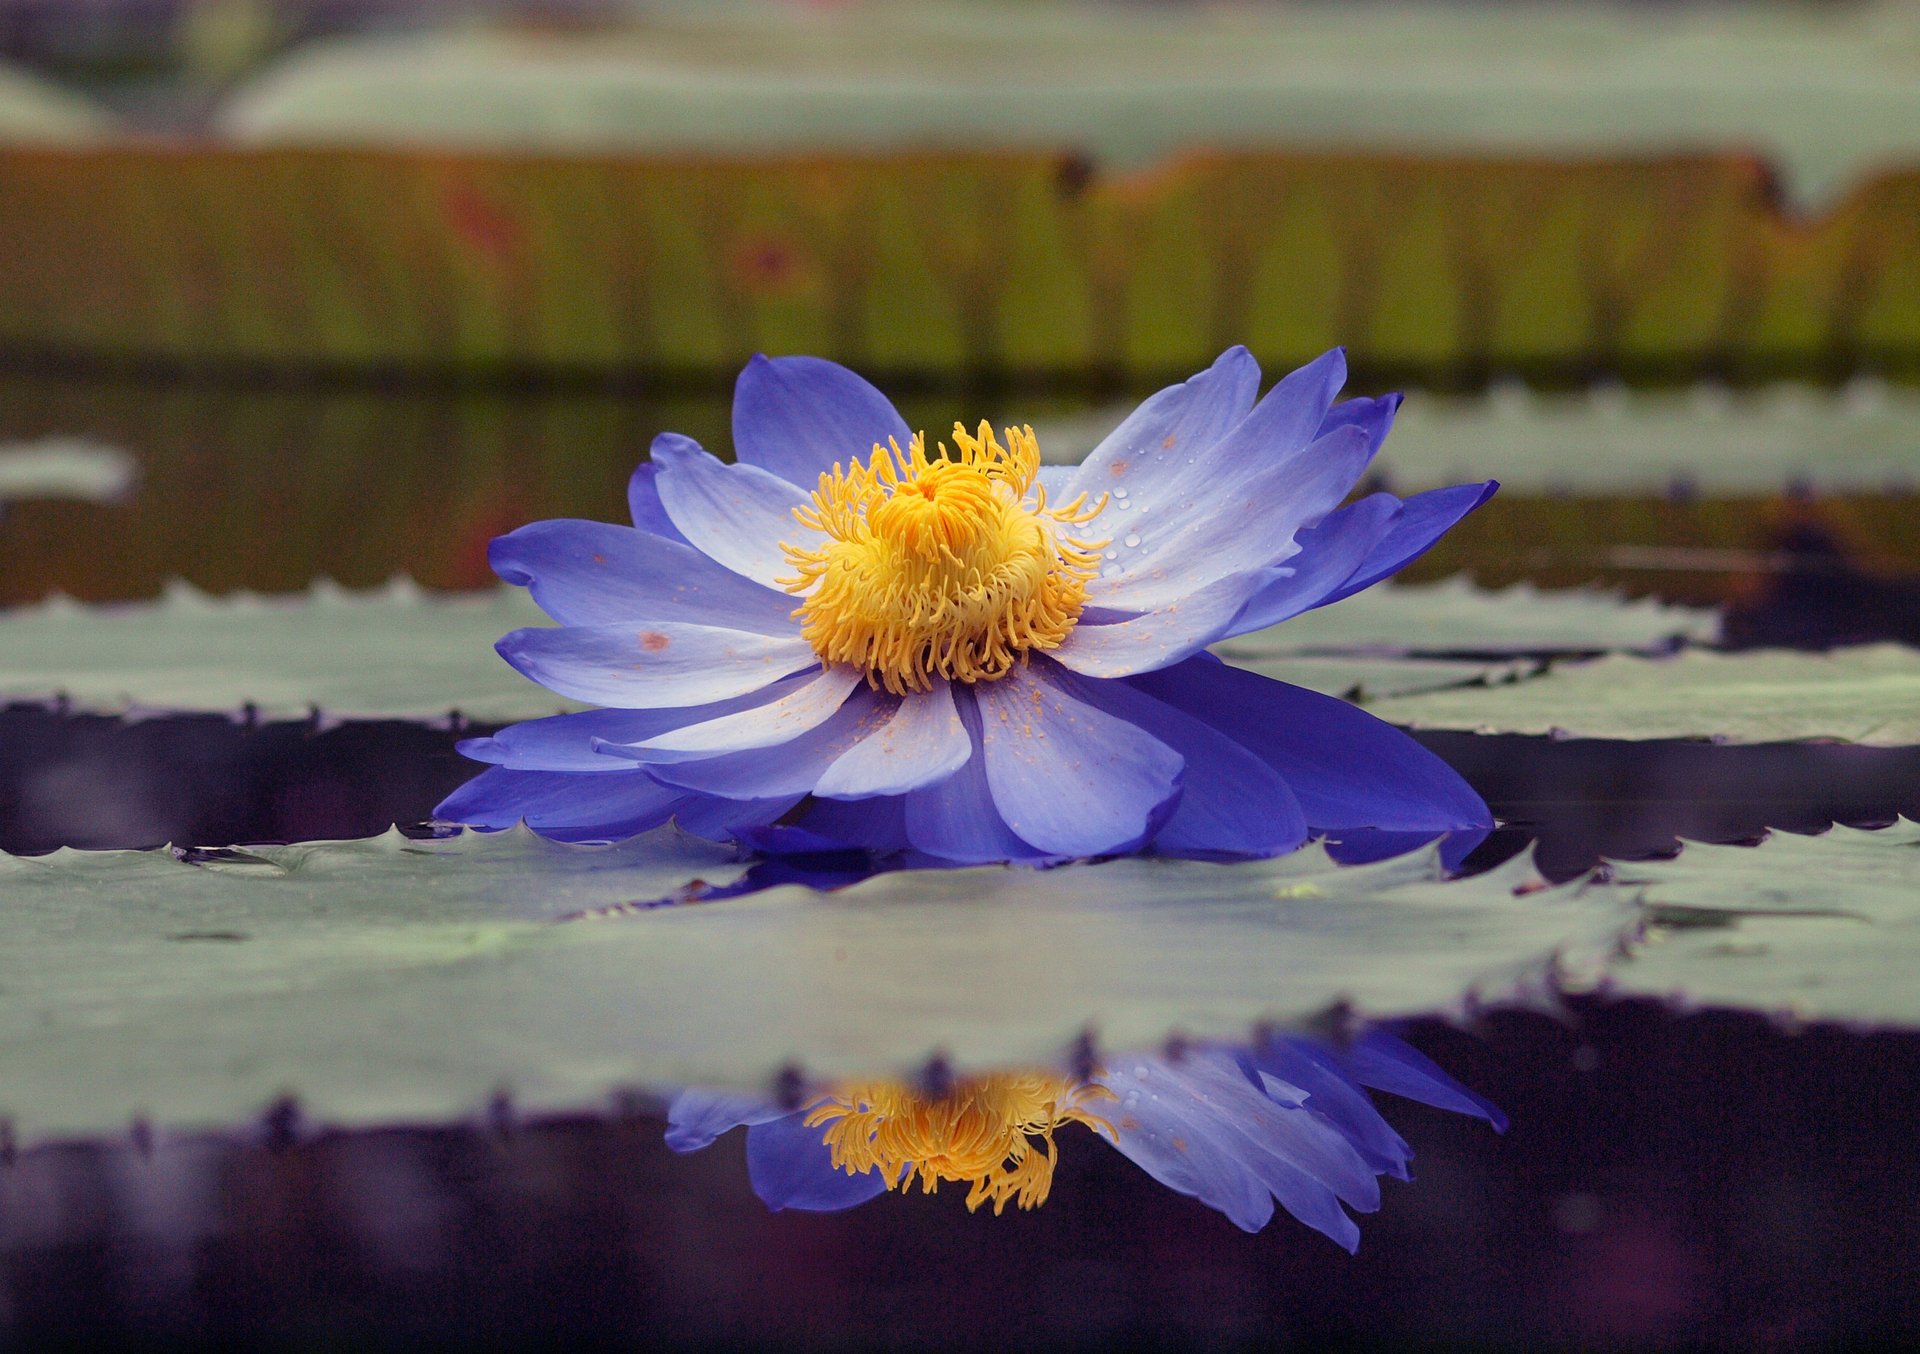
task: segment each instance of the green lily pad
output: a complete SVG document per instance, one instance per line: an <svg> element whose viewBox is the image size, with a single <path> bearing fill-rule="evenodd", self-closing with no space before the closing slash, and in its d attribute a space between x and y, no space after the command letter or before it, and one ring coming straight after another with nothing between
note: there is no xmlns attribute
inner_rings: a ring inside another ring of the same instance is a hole
<svg viewBox="0 0 1920 1354"><path fill-rule="evenodd" d="M335 718L439 719L455 712L479 722L513 721L584 708L521 677L494 653L492 645L506 631L547 622L525 591L505 588L471 595L432 595L401 579L380 590L353 594L326 583L288 599L244 594L216 599L177 584L157 603L118 607L85 607L62 599L0 616L0 700L62 698L76 708L105 713L168 711L233 712L250 705L265 718L303 717L316 710Z"/></svg>
<svg viewBox="0 0 1920 1354"><path fill-rule="evenodd" d="M1759 651L1731 654L1692 650L1665 659L1615 655L1584 663L1559 665L1532 680L1501 686L1469 687L1381 700L1371 708L1384 719L1410 727L1619 739L1711 738L1738 743L1822 739L1881 746L1920 744L1920 651L1893 644L1875 644L1817 654L1792 651Z"/></svg>
<svg viewBox="0 0 1920 1354"><path fill-rule="evenodd" d="M1307 1023L1341 1002L1376 1016L1442 1010L1539 991L1555 970L1594 976L1635 912L1623 891L1541 886L1524 858L1480 877L1448 882L1434 849L1369 866L1337 868L1317 846L1274 861L1227 865L1137 859L1045 871L999 868L889 874L830 894L792 886L705 904L624 910L611 905L665 892L695 874L722 880L734 869L717 849L662 831L613 848L560 847L523 832L412 843L396 837L269 849L192 865L161 851L0 859L0 1110L31 1136L113 1132L140 1114L169 1126L229 1125L292 1093L323 1121L358 1123L460 1117L503 1091L528 1110L600 1108L614 1089L688 1084L765 1088L783 1067L827 1077L907 1072L937 1054L980 1069L1060 1058L1087 1032L1115 1051L1156 1046L1172 1035L1245 1038L1256 1022Z"/></svg>
<svg viewBox="0 0 1920 1354"><path fill-rule="evenodd" d="M1218 651L1228 661L1271 678L1365 705L1392 697L1447 690L1463 686L1524 680L1536 674L1542 665L1529 660L1487 662L1459 659L1277 653L1267 654L1249 653L1224 645Z"/></svg>
<svg viewBox="0 0 1920 1354"><path fill-rule="evenodd" d="M1839 826L1817 836L1774 832L1758 848L1688 843L1676 859L1618 866L1620 882L1637 887L1654 928L1647 943L1613 967L1608 979L1617 989L1700 1005L1738 1007L1813 1019L1920 1026L1920 826L1904 819L1890 829L1862 830Z"/></svg>
<svg viewBox="0 0 1920 1354"><path fill-rule="evenodd" d="M1381 584L1331 606L1313 610L1273 627L1224 641L1216 650L1236 662L1273 655L1369 651L1384 654L1590 653L1615 650L1654 650L1680 640L1709 643L1718 635L1719 611L1668 604L1653 598L1631 600L1616 592L1598 589L1541 590L1525 582L1499 590L1481 589L1464 575L1429 584Z"/></svg>

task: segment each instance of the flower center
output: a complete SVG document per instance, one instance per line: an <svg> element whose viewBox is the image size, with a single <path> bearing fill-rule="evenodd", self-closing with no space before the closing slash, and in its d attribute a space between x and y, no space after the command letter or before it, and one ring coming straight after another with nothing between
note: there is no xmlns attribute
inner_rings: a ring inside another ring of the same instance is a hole
<svg viewBox="0 0 1920 1354"><path fill-rule="evenodd" d="M1002 678L1031 651L1057 648L1079 618L1105 542L1080 541L1065 532L1096 517L1106 500L1087 508L1084 494L1062 507L1049 507L1037 477L1040 456L1031 428L1005 429L1005 447L984 422L973 436L954 425L955 453L928 458L923 435L914 435L908 448L875 445L867 463L836 464L794 518L828 538L816 549L780 546L798 576L780 580L789 592L807 595L796 613L804 636L824 662L860 666L873 684L898 694L928 690L936 677L974 683Z"/></svg>
<svg viewBox="0 0 1920 1354"><path fill-rule="evenodd" d="M1113 1094L1101 1085L1066 1080L1046 1073L1020 1073L965 1080L944 1096L928 1098L898 1083L883 1082L842 1087L811 1107L802 1123L821 1128L834 1165L852 1176L877 1169L892 1188L906 1189L917 1176L928 1194L943 1180L972 1182L965 1204L971 1212L990 1199L997 1216L1010 1198L1025 1210L1043 1203L1049 1194L1055 1162L1053 1130L1072 1120L1114 1137L1114 1128L1086 1106Z"/></svg>

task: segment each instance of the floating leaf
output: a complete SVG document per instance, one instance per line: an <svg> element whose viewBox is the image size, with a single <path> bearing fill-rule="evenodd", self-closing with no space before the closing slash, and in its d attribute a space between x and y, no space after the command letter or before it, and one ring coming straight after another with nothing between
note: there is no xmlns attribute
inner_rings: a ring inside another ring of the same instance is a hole
<svg viewBox="0 0 1920 1354"><path fill-rule="evenodd" d="M167 710L229 712L251 705L264 717L301 717L316 709L334 717L441 718L455 711L474 721L509 721L582 708L522 678L493 652L493 641L516 627L546 623L526 593L512 588L459 596L432 596L401 580L382 589L354 595L324 583L293 599L240 594L218 600L178 584L158 603L110 608L87 608L62 600L0 616L0 699L63 698L76 707L103 712Z"/></svg>
<svg viewBox="0 0 1920 1354"><path fill-rule="evenodd" d="M1459 659L1371 657L1365 655L1265 654L1241 652L1237 647L1219 646L1222 658L1271 678L1363 704L1390 697L1446 690L1468 685L1521 680L1534 675L1540 665L1526 660L1494 663Z"/></svg>
<svg viewBox="0 0 1920 1354"><path fill-rule="evenodd" d="M1271 628L1240 636L1216 646L1221 655L1240 662L1272 655L1367 651L1401 654L1581 653L1662 648L1675 640L1710 641L1717 636L1719 617L1717 610L1670 605L1653 598L1630 600L1615 592L1596 589L1541 590L1525 582L1499 590L1480 589L1464 575L1434 583L1408 585L1380 584L1334 605L1313 610Z"/></svg>
<svg viewBox="0 0 1920 1354"><path fill-rule="evenodd" d="M1904 819L1889 829L1861 830L1837 826L1815 837L1774 831L1758 848L1687 843L1677 859L1619 865L1620 882L1636 886L1657 928L1648 943L1613 968L1609 981L1628 992L1671 997L1699 1005L1740 1007L1820 1019L1920 1025L1920 825Z"/></svg>
<svg viewBox="0 0 1920 1354"><path fill-rule="evenodd" d="M184 864L166 853L61 853L45 858L0 857L0 1109L33 1135L111 1131L141 1113L167 1124L230 1124L289 1092L330 1122L457 1117L503 1090L528 1109L599 1107L615 1087L687 1084L765 1088L783 1066L829 1077L904 1073L943 1053L959 1068L1022 1065L1058 1059L1089 1029L1110 1048L1153 1047L1171 1035L1245 1038L1256 1020L1295 1025L1345 1001L1371 1015L1455 1008L1472 992L1494 1000L1533 990L1556 964L1591 975L1634 910L1619 891L1540 888L1526 859L1474 878L1447 882L1434 848L1370 866L1336 868L1318 846L1272 861L1226 865L1136 859L1038 872L1004 867L884 875L830 894L790 886L736 898L555 924L555 915L665 892L695 873L720 880L731 870L716 849L660 832L611 849L557 847L523 832L422 842L388 838L268 849Z"/></svg>
<svg viewBox="0 0 1920 1354"><path fill-rule="evenodd" d="M1617 655L1558 667L1532 680L1501 686L1459 689L1381 700L1372 709L1383 718L1404 726L1524 734L1563 732L1572 736L1621 739L1714 738L1737 743L1826 739L1880 746L1920 744L1920 651L1890 643L1813 653L1762 650L1733 654L1689 650L1665 659Z"/></svg>

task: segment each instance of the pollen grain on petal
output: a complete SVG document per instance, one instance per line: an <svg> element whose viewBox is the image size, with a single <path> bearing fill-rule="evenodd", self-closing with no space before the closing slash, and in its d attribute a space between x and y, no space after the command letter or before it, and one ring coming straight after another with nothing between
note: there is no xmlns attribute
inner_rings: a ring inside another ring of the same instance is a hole
<svg viewBox="0 0 1920 1354"><path fill-rule="evenodd" d="M836 464L794 516L798 524L826 537L818 546L781 545L796 574L781 584L804 600L794 613L805 637L825 663L848 663L865 672L873 685L897 694L930 690L936 678L968 682L997 681L1032 654L1058 647L1078 620L1105 541L1088 541L1071 534L1103 511L1105 498L1090 505L1084 494L1063 505L1050 505L1037 479L1041 456L1030 427L1003 429L1005 441L984 421L972 433L957 423L952 430L953 450L929 457L924 436L874 447L867 461Z"/></svg>

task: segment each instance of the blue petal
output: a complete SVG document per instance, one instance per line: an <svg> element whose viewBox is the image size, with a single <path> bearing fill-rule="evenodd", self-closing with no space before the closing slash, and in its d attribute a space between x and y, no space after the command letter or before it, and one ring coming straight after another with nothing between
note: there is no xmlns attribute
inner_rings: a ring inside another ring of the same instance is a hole
<svg viewBox="0 0 1920 1354"><path fill-rule="evenodd" d="M1508 1128L1508 1117L1490 1101L1465 1087L1422 1054L1386 1030L1374 1028L1336 1054L1346 1073L1360 1084L1451 1111L1482 1118L1502 1133Z"/></svg>
<svg viewBox="0 0 1920 1354"><path fill-rule="evenodd" d="M1127 679L1131 684L1233 737L1277 770L1297 796L1310 827L1317 832L1364 827L1426 832L1430 836L1460 828L1492 827L1492 817L1484 802L1450 766L1401 731L1342 701L1226 665L1210 655L1200 655L1172 669Z"/></svg>
<svg viewBox="0 0 1920 1354"><path fill-rule="evenodd" d="M794 575L780 546L784 542L805 546L818 539L819 533L801 525L792 514L809 501L808 496L780 477L754 466L724 463L689 442L683 446L657 446L653 452L658 492L672 522L693 546L729 570L755 582L778 588L778 580Z"/></svg>
<svg viewBox="0 0 1920 1354"><path fill-rule="evenodd" d="M516 769L579 772L631 772L632 759L609 757L597 751L596 743L638 743L675 728L715 718L777 697L806 679L807 674L798 674L743 697L708 705L651 710L607 709L554 716L508 726L492 736L465 740L458 744L459 752L476 760Z"/></svg>
<svg viewBox="0 0 1920 1354"><path fill-rule="evenodd" d="M886 855L911 849L906 830L904 794L849 800L814 798L778 844L786 851L804 850L808 853L843 852L851 848Z"/></svg>
<svg viewBox="0 0 1920 1354"><path fill-rule="evenodd" d="M1403 1180L1411 1178L1407 1168L1413 1153L1403 1138L1390 1126L1329 1051L1304 1038L1276 1038L1250 1055L1255 1068L1305 1093L1304 1106L1330 1120L1374 1170Z"/></svg>
<svg viewBox="0 0 1920 1354"><path fill-rule="evenodd" d="M697 722L685 722L641 740L607 740L595 746L598 753L641 761L675 762L787 744L828 721L840 709L853 689L864 681L863 674L846 665L832 665L786 683L787 689L778 698Z"/></svg>
<svg viewBox="0 0 1920 1354"><path fill-rule="evenodd" d="M673 524L660 500L656 482L657 468L649 460L638 465L629 480L628 495L630 513L635 528L672 540L681 541L685 539ZM654 439L653 447L686 445L698 450L698 444L680 434L663 432Z"/></svg>
<svg viewBox="0 0 1920 1354"><path fill-rule="evenodd" d="M1077 472L1064 478L1057 496L1054 484L1048 484L1049 495L1063 502L1082 491L1093 497L1118 490L1145 498L1156 497L1166 485L1184 478L1200 452L1214 445L1252 409L1260 377L1259 366L1244 347L1229 348L1210 367L1181 384L1165 388L1143 402L1089 454Z"/></svg>
<svg viewBox="0 0 1920 1354"><path fill-rule="evenodd" d="M909 845L928 855L962 865L1001 861L1029 861L1049 855L1016 836L994 803L985 768L980 715L974 686L955 689L956 707L969 736L972 754L954 775L938 785L909 792L904 798L904 825Z"/></svg>
<svg viewBox="0 0 1920 1354"><path fill-rule="evenodd" d="M1110 505L1089 529L1122 541L1118 555L1087 588L1094 604L1143 611L1173 604L1215 578L1284 562L1293 553L1295 533L1332 511L1350 491L1364 469L1368 455L1365 431L1353 426L1337 428L1296 454L1274 456L1242 443L1241 430L1261 417L1258 409L1215 450L1207 478L1125 511Z"/></svg>
<svg viewBox="0 0 1920 1354"><path fill-rule="evenodd" d="M833 465L868 459L874 446L896 440L905 449L912 433L889 400L866 380L838 364L820 358L755 356L737 380L732 417L736 457L810 492Z"/></svg>
<svg viewBox="0 0 1920 1354"><path fill-rule="evenodd" d="M837 1211L858 1205L886 1191L887 1179L877 1170L852 1175L834 1167L820 1127L804 1127L804 1113L796 1113L748 1127L747 1156L750 1179L755 1193L774 1211L792 1208L808 1211Z"/></svg>
<svg viewBox="0 0 1920 1354"><path fill-rule="evenodd" d="M1269 627L1312 609L1339 592L1395 525L1403 508L1400 500L1382 492L1327 516L1320 524L1299 533L1299 550L1279 575L1252 596L1225 633L1232 635Z"/></svg>
<svg viewBox="0 0 1920 1354"><path fill-rule="evenodd" d="M1228 634L1250 600L1269 585L1269 573L1251 572L1213 580L1162 608L1109 624L1090 624L1084 618L1049 656L1064 667L1090 677L1121 677L1168 667L1192 656Z"/></svg>
<svg viewBox="0 0 1920 1354"><path fill-rule="evenodd" d="M756 1125L787 1116L793 1112L773 1104L765 1097L692 1088L680 1092L669 1105L665 1142L672 1151L684 1153L702 1149L735 1127Z"/></svg>
<svg viewBox="0 0 1920 1354"><path fill-rule="evenodd" d="M1354 426L1361 428L1367 436L1370 460L1377 454L1389 434L1394 417L1402 402L1401 394L1393 393L1377 398L1355 398L1333 405L1328 411L1319 429L1319 435L1323 436L1337 427Z"/></svg>
<svg viewBox="0 0 1920 1354"><path fill-rule="evenodd" d="M996 682L977 684L986 777L998 812L1015 834L1044 851L1075 857L1132 851L1149 837L1180 789L1183 762L1178 754L1145 731L1072 698L1035 668L1017 669Z"/></svg>
<svg viewBox="0 0 1920 1354"><path fill-rule="evenodd" d="M1357 592L1393 574L1424 553L1461 519L1487 501L1499 488L1497 480L1432 490L1406 499L1399 518L1342 587L1319 604L1326 605ZM1359 504L1330 513L1326 526Z"/></svg>
<svg viewBox="0 0 1920 1354"><path fill-rule="evenodd" d="M885 795L899 795L944 781L961 767L972 754L972 743L956 707L952 690L945 680L937 678L931 690L906 696L891 719L874 734L845 752L823 773L813 793L830 798L859 799Z"/></svg>
<svg viewBox="0 0 1920 1354"><path fill-rule="evenodd" d="M1101 1075L1097 1080L1115 1094L1116 1104L1100 1110L1116 1130L1115 1148L1163 1185L1212 1207L1247 1232L1257 1232L1272 1218L1272 1193L1242 1161L1235 1140L1222 1134L1220 1126L1197 1117L1191 1089L1180 1082L1163 1059L1138 1058L1122 1070Z"/></svg>
<svg viewBox="0 0 1920 1354"><path fill-rule="evenodd" d="M797 636L781 638L701 625L665 621L652 626L604 625L522 629L509 633L495 647L522 674L560 694L594 704L643 709L707 704L746 695L818 662L810 646Z"/></svg>
<svg viewBox="0 0 1920 1354"><path fill-rule="evenodd" d="M898 707L899 698L861 686L854 691L826 721L784 743L693 760L649 765L649 774L666 783L730 799L768 798L809 793L827 768L854 745L882 727ZM604 752L617 753L622 750L602 745Z"/></svg>
<svg viewBox="0 0 1920 1354"><path fill-rule="evenodd" d="M560 624L671 621L717 624L768 634L797 634L792 596L748 581L689 546L632 528L584 520L553 519L536 522L492 541L488 559L502 580L529 588L536 602Z"/></svg>
<svg viewBox="0 0 1920 1354"><path fill-rule="evenodd" d="M675 809L674 820L677 826L693 835L718 841L729 840L744 841L757 832L768 828L797 805L803 796L789 795L758 799L730 799L689 796Z"/></svg>
<svg viewBox="0 0 1920 1354"><path fill-rule="evenodd" d="M1307 839L1308 828L1297 800L1282 778L1260 759L1222 733L1119 681L1081 680L1069 686L1073 694L1142 729L1179 754L1185 761L1182 793L1174 812L1151 842L1155 852L1188 856L1223 857L1272 856L1298 847Z"/></svg>
<svg viewBox="0 0 1920 1354"><path fill-rule="evenodd" d="M513 770L495 767L481 773L442 801L432 815L439 821L499 830L523 821L542 836L569 842L619 841L664 823L687 797L684 791L664 787L637 768L625 776Z"/></svg>

